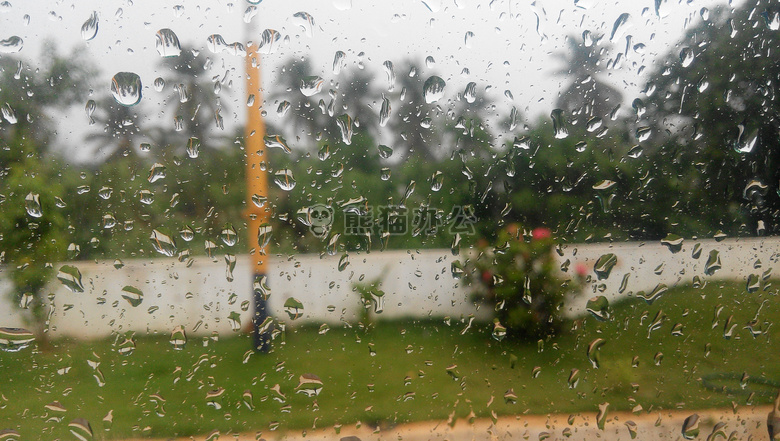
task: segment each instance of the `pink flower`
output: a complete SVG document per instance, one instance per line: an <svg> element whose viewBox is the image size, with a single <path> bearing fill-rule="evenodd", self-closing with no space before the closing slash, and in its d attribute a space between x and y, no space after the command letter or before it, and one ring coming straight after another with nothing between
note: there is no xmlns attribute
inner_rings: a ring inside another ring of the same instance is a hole
<svg viewBox="0 0 780 441"><path fill-rule="evenodd" d="M549 228L543 227L539 227L532 230L532 240L537 241L551 238L552 234L551 230Z"/></svg>
<svg viewBox="0 0 780 441"><path fill-rule="evenodd" d="M581 263L579 263L575 265L575 271L578 276L582 277L586 276L588 272L588 268L585 264Z"/></svg>

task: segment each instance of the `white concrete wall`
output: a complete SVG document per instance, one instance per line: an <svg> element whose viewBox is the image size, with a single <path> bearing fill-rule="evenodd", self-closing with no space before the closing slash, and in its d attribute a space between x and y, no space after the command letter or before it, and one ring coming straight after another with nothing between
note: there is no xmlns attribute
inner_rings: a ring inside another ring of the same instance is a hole
<svg viewBox="0 0 780 441"><path fill-rule="evenodd" d="M249 256L239 256L232 283L226 280L226 266L222 257L217 262L201 255L190 268L174 259L161 258L128 260L123 268L115 269L111 262L72 262L82 273L85 293L72 293L55 280L50 286L55 295L55 309L50 328L52 334L84 338L105 336L113 332L170 333L175 326L184 325L189 335L233 332L227 316L234 311L240 313L243 327L251 321L251 281ZM382 279L381 289L385 292L384 310L379 318L446 316L455 318L481 313L450 275L450 265L453 257L447 249L422 251L392 251L350 255L350 265L340 272L337 268L340 256L301 255L288 258L271 256L268 275L271 292L269 304L274 316L290 325L308 322L333 324L343 320L355 320L361 308L360 295L352 290L355 283ZM24 326L19 313L4 294L0 308L0 326ZM300 300L304 306L303 316L292 322L284 311L283 304L289 296ZM144 301L134 308L122 296L121 289L127 285L138 287L144 294ZM0 287L7 291L12 287L6 282L0 280ZM241 303L250 301L249 310L241 311ZM230 294L236 294L235 302L229 303ZM193 297L186 299L188 291Z"/></svg>
<svg viewBox="0 0 780 441"><path fill-rule="evenodd" d="M600 281L596 280L584 290L582 294L567 301L567 311L571 316L584 313L587 300L595 295L604 295L611 302L625 296L633 296L642 291L649 294L660 282L670 287L680 284L691 284L697 274L704 282L723 280L734 280L746 283L748 275L753 274L761 275L765 270L772 269L773 275L777 275L780 252L780 238L764 238L726 239L720 242L710 239L694 241L685 239L682 249L678 253L673 253L659 242L635 242L623 243L575 244L564 246L564 257L555 256L561 263L568 259L571 261L568 274L573 274L577 265L582 263L588 270L588 274L597 279L593 269L596 262L601 255L613 252L617 257L617 263L608 278ZM719 251L722 268L710 276L705 274L704 267L711 250ZM629 277L627 287L622 295L618 292L622 279L627 273ZM692 258L692 250L696 243L701 244L701 256L697 259ZM593 288L602 283L607 288L602 292L596 292ZM760 260L761 268L753 268L757 260ZM656 270L662 265L663 271L656 275Z"/></svg>
<svg viewBox="0 0 780 441"><path fill-rule="evenodd" d="M239 312L244 327L250 322L251 308L241 311L242 302L251 300L250 264L248 256L239 256L232 283L226 280L226 266L222 257L217 262L201 255L190 268L176 260L160 258L128 260L123 268L115 269L111 262L75 262L83 276L85 293L72 293L55 280L50 287L55 295L51 334L85 338L106 336L113 332L168 333L176 326L183 324L189 335L225 334L233 332L227 317L232 311ZM349 266L341 273L337 268L339 256L298 255L289 258L272 256L269 273L270 305L273 315L291 325L302 323L337 323L342 320L355 320L360 307L359 295L353 291L354 283L371 281L381 277L385 300L383 318L412 317L464 317L470 314L485 317L489 315L489 308L481 308L469 301L469 291L450 275L450 265L454 258L447 249L420 251L395 251L351 254ZM685 241L682 250L675 254L659 243L572 244L564 247L563 257L555 256L561 262L570 259L569 275L573 274L578 264L583 264L595 282L585 288L583 293L568 300L567 313L574 316L584 313L586 300L594 295L594 286L603 283L606 290L598 293L613 301L623 296L651 290L660 282L670 286L689 283L696 274L706 281L727 279L745 281L748 275L776 267L780 256L780 239L728 239L721 242L703 239L701 257L693 260L691 253L694 241ZM0 327L25 327L18 309L3 295L0 299ZM615 253L618 262L607 280L597 282L593 269L596 259L606 253ZM295 297L304 304L303 316L292 323L284 311L283 304L288 297ZM144 292L144 301L134 308L120 296L124 285L135 286ZM703 267L711 249L720 250L722 268L712 276L705 276ZM624 295L618 294L618 288L625 273L631 275ZM5 293L13 289L7 278L0 278L0 290ZM760 269L753 268L757 258L763 263ZM662 263L665 267L659 275L654 272ZM228 300L234 292L236 297L232 305Z"/></svg>

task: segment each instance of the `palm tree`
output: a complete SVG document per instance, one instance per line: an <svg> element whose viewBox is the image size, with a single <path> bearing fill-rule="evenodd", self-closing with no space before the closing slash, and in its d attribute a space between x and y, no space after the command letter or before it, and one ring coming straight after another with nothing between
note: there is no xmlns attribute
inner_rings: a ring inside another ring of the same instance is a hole
<svg viewBox="0 0 780 441"><path fill-rule="evenodd" d="M602 59L609 47L599 45L597 41L587 47L584 42L578 42L575 36L567 37L568 45L568 51L556 53L556 57L564 61L564 66L554 74L571 78L569 85L562 90L556 103L557 107L562 109L572 115L580 115L584 117L602 117L606 115L616 106L622 102L622 96L620 91L600 79L599 75L605 69L605 63Z"/></svg>
<svg viewBox="0 0 780 441"><path fill-rule="evenodd" d="M103 96L96 105L96 113L92 116L94 121L103 129L99 132L93 132L86 135L84 140L97 144L97 153L101 155L103 161L112 161L124 156L135 153L133 146L137 145L136 139L142 134L138 121L137 107L129 107L121 105L109 96Z"/></svg>
<svg viewBox="0 0 780 441"><path fill-rule="evenodd" d="M175 109L173 115L176 120L166 121L164 126L155 128L153 137L159 145L175 145L179 149L183 150L188 138L194 137L199 139L203 148L215 147L218 143L212 133L212 129L219 126L218 121L218 113L223 107L203 67L205 61L200 56L199 52L187 47L182 47L179 57L164 58L160 65L168 71L165 79L168 85L166 89L169 96L167 100L168 104ZM179 122L181 127L175 127Z"/></svg>

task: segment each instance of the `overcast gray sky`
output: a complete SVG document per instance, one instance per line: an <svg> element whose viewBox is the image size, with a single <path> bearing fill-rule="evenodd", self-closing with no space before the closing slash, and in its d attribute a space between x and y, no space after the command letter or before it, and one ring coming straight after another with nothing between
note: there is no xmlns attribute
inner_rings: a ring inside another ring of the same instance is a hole
<svg viewBox="0 0 780 441"><path fill-rule="evenodd" d="M421 62L427 55L435 58L435 66L420 73L425 78L434 71L447 81L445 98L453 98L471 81L477 82L477 94L486 94L502 106L516 106L529 120L550 112L558 93L570 79L551 74L562 65L552 55L564 49L566 35L581 36L585 29L609 39L614 23L624 13L630 14L624 32L615 40L612 56L626 47L625 35L631 35L633 44L645 44L645 53L630 52L618 69L609 70L606 78L623 90L628 102L638 96L645 82L638 73L641 66L652 67L653 60L671 50L689 23L698 23L701 8L720 3L707 0L674 0L663 2L660 16L656 14L655 0L549 0L532 2L516 0L406 0L377 2L365 0L307 0L295 1L265 0L256 5L257 13L251 20L255 31L248 34L243 15L251 4L246 0L131 0L30 1L10 0L11 5L0 8L0 40L17 35L25 41L20 56L35 61L42 41L53 38L63 50L82 44L102 69L93 86L96 95L107 92L113 73L124 71L138 72L145 88L141 105L148 119L173 120L161 103L173 93L170 84L162 94L153 89L154 78L168 74L159 65L160 57L155 48L155 33L162 28L171 28L183 43L204 51L213 60L205 75L233 78L232 89L227 83L220 96L229 111L223 114L227 128L243 122L245 105L243 89L243 60L240 56L210 53L206 43L210 34L221 34L227 43L257 41L263 28L279 30L284 40L276 52L263 57L264 87L273 89L278 66L289 57L308 57L325 81L333 80L332 65L336 50L347 53L347 67L354 70L361 59L365 68L380 72L385 59L398 63L411 56ZM88 127L83 108L63 117L60 133L62 141L75 145ZM93 41L83 41L80 28L94 10L99 15L99 31ZM309 37L294 14L303 11L312 15L316 26ZM474 33L467 46L465 41L467 32ZM514 99L506 98L504 91L510 90ZM461 75L464 68L471 74Z"/></svg>

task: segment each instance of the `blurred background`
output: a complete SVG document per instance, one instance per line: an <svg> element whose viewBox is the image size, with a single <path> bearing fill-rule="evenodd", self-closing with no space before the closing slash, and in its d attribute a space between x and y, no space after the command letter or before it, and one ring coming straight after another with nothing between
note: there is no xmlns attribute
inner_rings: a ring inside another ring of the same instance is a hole
<svg viewBox="0 0 780 441"><path fill-rule="evenodd" d="M310 2L239 1L151 2L16 2L0 3L0 288L0 365L10 376L0 387L0 431L11 439L64 437L117 439L244 434L260 437L327 427L329 436L342 437L342 426L377 433L414 421L487 422L496 430L500 416L575 413L601 430L608 421L621 436L636 437L636 421L658 410L736 409L771 404L780 380L772 352L777 291L772 272L778 257L780 109L777 96L780 5L769 0L636 2L585 0L540 2L448 0L373 5L357 0ZM575 417L532 436L569 437ZM675 421L673 432L692 440L693 420ZM715 413L701 425L728 438ZM247 71L260 68L259 89L247 88ZM267 350L257 351L257 327L272 340ZM248 185L260 175L269 181L263 188ZM258 298L268 305L258 316Z"/></svg>

